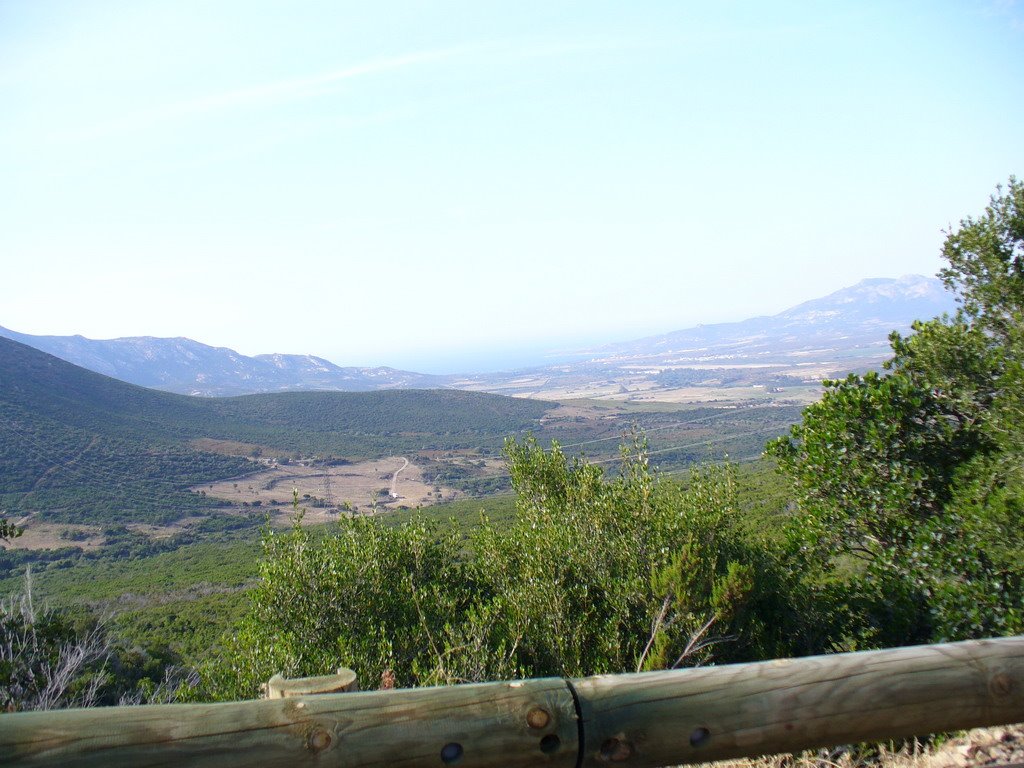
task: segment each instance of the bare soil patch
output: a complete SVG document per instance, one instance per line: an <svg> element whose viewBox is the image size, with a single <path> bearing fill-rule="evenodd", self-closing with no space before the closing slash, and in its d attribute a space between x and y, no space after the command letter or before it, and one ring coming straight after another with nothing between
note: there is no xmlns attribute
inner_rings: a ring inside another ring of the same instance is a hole
<svg viewBox="0 0 1024 768"><path fill-rule="evenodd" d="M12 549L43 550L76 547L86 550L96 549L106 544L102 526L45 522L31 515L15 522L23 531L22 535L10 541L6 546ZM135 523L126 523L127 528L148 538L157 540L171 537L194 525L206 517L186 517L168 525L158 525Z"/></svg>
<svg viewBox="0 0 1024 768"><path fill-rule="evenodd" d="M105 539L100 528L95 526L43 522L31 516L15 522L23 530L22 535L12 540L5 547L12 549L23 549L32 550L55 549L67 547L80 547L87 550L101 547Z"/></svg>
<svg viewBox="0 0 1024 768"><path fill-rule="evenodd" d="M383 459L333 466L326 466L302 463L272 466L240 479L221 481L192 488L214 498L221 499L234 505L263 506L286 506L292 504L293 494L297 490L300 505L307 510L307 519L313 522L321 510L330 510L336 515L339 510L366 513L403 506L426 506L455 498L460 494L452 488L434 485L419 466L403 457L388 457Z"/></svg>

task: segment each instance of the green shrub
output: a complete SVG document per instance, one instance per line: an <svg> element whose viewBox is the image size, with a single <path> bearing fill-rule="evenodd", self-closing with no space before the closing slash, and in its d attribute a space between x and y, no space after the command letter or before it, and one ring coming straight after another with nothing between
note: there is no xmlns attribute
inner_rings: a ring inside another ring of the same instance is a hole
<svg viewBox="0 0 1024 768"><path fill-rule="evenodd" d="M343 664L356 670L365 687L374 687L385 673L400 685L442 684L526 676L581 675L783 655L819 641L802 623L799 568L746 532L736 500L735 469L727 465L693 473L687 486L660 482L647 464L642 440L624 448L620 473L610 477L598 466L567 458L556 445L548 452L529 439L507 442L506 452L517 497L517 515L511 525L495 526L487 520L465 540L455 526L417 521L388 527L375 520L344 519L324 535L297 526L285 534L266 533L259 585L253 590L249 614L205 667L199 696L228 699L252 697L271 675L302 676L324 674Z"/></svg>

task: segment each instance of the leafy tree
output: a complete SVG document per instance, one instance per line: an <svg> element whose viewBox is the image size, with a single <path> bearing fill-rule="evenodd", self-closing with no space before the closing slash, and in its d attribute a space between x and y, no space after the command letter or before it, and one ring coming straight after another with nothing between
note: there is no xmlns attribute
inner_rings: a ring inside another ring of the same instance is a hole
<svg viewBox="0 0 1024 768"><path fill-rule="evenodd" d="M7 518L5 513L0 513L0 541L7 542L11 539L19 537L23 533L23 529L19 528Z"/></svg>
<svg viewBox="0 0 1024 768"><path fill-rule="evenodd" d="M962 304L956 316L915 323L912 336L891 335L894 356L885 364L885 376L873 373L825 383L823 400L807 408L790 435L773 442L768 450L792 481L801 507L800 534L827 571L846 564L852 589L895 607L900 620L882 627L877 607L865 611L859 637L900 641L957 638L1018 631L1024 626L1024 537L1021 532L1024 489L1022 470L1024 379L1024 186L1012 177L1005 191L1000 188L981 217L964 219L947 238L942 252L950 264L940 275ZM849 567L849 556L861 562Z"/></svg>

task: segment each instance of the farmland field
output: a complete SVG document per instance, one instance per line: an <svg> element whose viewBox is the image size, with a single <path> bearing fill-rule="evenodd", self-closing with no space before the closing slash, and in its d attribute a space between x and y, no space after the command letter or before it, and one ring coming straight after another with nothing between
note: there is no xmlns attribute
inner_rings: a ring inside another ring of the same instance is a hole
<svg viewBox="0 0 1024 768"><path fill-rule="evenodd" d="M258 502L262 505L291 505L294 490L301 501L332 509L339 506L348 511L367 513L379 509L392 509L401 506L429 506L444 500L453 500L461 494L458 490L436 483L424 473L423 467L404 458L391 456L362 462L316 466L293 463L285 465L275 464L238 480L223 480L194 488L210 497L223 500L233 505Z"/></svg>

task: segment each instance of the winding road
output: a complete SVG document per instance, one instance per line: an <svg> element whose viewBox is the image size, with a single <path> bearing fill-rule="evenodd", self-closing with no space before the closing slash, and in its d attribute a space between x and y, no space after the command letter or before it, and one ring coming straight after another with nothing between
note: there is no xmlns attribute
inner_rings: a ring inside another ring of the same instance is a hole
<svg viewBox="0 0 1024 768"><path fill-rule="evenodd" d="M390 491L391 498L395 499L398 498L397 487L398 478L399 474L409 466L409 462L407 458L403 457L397 457L401 458L404 463L401 467L394 472L391 482Z"/></svg>

